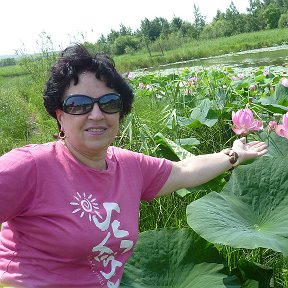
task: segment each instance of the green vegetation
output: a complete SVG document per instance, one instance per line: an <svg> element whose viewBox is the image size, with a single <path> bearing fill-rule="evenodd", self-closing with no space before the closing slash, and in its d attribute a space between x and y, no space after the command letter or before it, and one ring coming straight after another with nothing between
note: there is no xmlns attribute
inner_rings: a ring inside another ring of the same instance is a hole
<svg viewBox="0 0 288 288"><path fill-rule="evenodd" d="M14 65L12 66L4 66L0 68L0 77L2 78L18 76L26 75L27 73L27 72L26 68L21 65Z"/></svg>

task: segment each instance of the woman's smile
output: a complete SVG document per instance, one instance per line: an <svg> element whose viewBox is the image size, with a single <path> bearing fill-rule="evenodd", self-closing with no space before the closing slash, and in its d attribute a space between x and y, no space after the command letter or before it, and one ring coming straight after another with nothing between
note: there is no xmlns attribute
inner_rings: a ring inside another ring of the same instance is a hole
<svg viewBox="0 0 288 288"><path fill-rule="evenodd" d="M88 128L87 127L84 131L88 132L88 134L92 136L99 135L103 135L107 130L107 128L103 126L93 126Z"/></svg>

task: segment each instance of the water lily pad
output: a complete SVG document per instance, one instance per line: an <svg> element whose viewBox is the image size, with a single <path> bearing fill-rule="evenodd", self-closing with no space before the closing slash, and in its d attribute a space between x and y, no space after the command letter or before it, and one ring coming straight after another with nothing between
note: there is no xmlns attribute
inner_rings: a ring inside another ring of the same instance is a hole
<svg viewBox="0 0 288 288"><path fill-rule="evenodd" d="M229 287L240 288L240 284L235 276L228 276L220 272L223 268L222 259L217 249L212 245L199 236L190 229L177 229L171 228L152 231L147 231L140 234L139 239L132 256L128 263L126 264L124 273L120 287L147 288L145 287L156 288L164 287L185 288L191 287L196 288L212 288Z"/></svg>
<svg viewBox="0 0 288 288"><path fill-rule="evenodd" d="M225 244L235 248L245 248L252 249L260 247L268 248L282 253L288 256L288 168L287 170L288 157L263 157L250 164L241 166L234 170L229 181L224 187L221 193L212 192L197 200L188 205L187 210L187 220L189 225L194 231L207 240L213 243Z"/></svg>

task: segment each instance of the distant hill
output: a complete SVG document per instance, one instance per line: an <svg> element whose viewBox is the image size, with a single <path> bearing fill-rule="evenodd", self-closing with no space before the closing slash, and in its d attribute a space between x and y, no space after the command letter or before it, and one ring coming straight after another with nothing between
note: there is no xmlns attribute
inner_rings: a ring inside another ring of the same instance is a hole
<svg viewBox="0 0 288 288"><path fill-rule="evenodd" d="M0 55L0 59L11 58L18 58L18 56L16 55Z"/></svg>

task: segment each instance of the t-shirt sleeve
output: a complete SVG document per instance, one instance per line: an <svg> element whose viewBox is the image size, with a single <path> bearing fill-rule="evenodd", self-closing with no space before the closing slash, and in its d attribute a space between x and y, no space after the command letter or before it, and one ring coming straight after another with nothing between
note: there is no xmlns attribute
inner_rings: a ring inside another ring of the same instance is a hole
<svg viewBox="0 0 288 288"><path fill-rule="evenodd" d="M136 157L138 158L137 161L139 165L140 171L142 178L142 187L141 200L148 201L148 202L154 199L157 194L161 189L166 182L171 173L172 167L172 162L164 158L159 158L146 155L139 153L135 153Z"/></svg>
<svg viewBox="0 0 288 288"><path fill-rule="evenodd" d="M24 213L31 203L31 192L35 190L36 182L36 167L34 159L28 151L22 148L18 148L7 153L0 157L0 224Z"/></svg>

